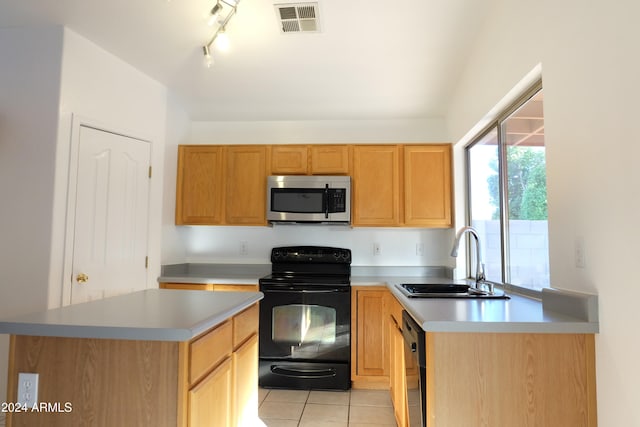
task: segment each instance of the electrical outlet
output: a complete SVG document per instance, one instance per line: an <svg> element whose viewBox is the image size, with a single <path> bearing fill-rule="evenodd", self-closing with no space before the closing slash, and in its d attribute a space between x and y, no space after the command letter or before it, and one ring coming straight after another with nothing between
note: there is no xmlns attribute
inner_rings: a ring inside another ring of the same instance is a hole
<svg viewBox="0 0 640 427"><path fill-rule="evenodd" d="M574 243L575 257L575 266L578 268L586 268L586 257L585 250L584 241L582 237L576 238Z"/></svg>
<svg viewBox="0 0 640 427"><path fill-rule="evenodd" d="M241 241L240 244L240 251L239 249L240 255L247 256L249 251L248 246L248 242L246 241Z"/></svg>
<svg viewBox="0 0 640 427"><path fill-rule="evenodd" d="M38 383L39 373L19 373L18 386L18 403L23 406L29 407L33 407L37 403L38 399Z"/></svg>
<svg viewBox="0 0 640 427"><path fill-rule="evenodd" d="M381 253L381 245L378 243L374 243L373 246L373 255L375 256L379 256Z"/></svg>
<svg viewBox="0 0 640 427"><path fill-rule="evenodd" d="M416 251L416 256L423 256L424 254L424 244L422 243L417 243L415 253Z"/></svg>

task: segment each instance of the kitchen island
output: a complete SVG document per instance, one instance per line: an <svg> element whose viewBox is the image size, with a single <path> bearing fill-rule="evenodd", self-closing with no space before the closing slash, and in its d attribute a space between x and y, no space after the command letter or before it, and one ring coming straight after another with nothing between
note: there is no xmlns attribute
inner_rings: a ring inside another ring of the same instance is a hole
<svg viewBox="0 0 640 427"><path fill-rule="evenodd" d="M7 426L59 426L80 425L103 426L125 425L146 426L252 425L257 417L257 358L258 302L263 296L258 292L215 292L152 289L102 300L69 306L0 321L0 333L11 334L7 402L12 410L7 413ZM22 373L38 373L38 406L15 405L23 398L18 393L18 375Z"/></svg>

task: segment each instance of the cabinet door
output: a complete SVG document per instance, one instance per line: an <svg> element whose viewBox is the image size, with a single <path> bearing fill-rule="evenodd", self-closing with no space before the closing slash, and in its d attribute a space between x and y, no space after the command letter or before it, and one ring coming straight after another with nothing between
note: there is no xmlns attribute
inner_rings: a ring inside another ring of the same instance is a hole
<svg viewBox="0 0 640 427"><path fill-rule="evenodd" d="M271 147L271 175L286 174L298 174L302 175L307 174L308 168L308 147L305 145L277 145Z"/></svg>
<svg viewBox="0 0 640 427"><path fill-rule="evenodd" d="M267 146L229 146L226 150L226 223L232 225L266 225L266 174Z"/></svg>
<svg viewBox="0 0 640 427"><path fill-rule="evenodd" d="M400 427L406 426L407 422L407 408L406 397L404 351L403 347L404 343L402 333L399 325L392 315L388 317L389 330L390 358L389 364L390 388L390 392L397 424Z"/></svg>
<svg viewBox="0 0 640 427"><path fill-rule="evenodd" d="M222 204L224 187L222 182L223 146L178 146L178 161L175 221L177 225L198 224L222 224Z"/></svg>
<svg viewBox="0 0 640 427"><path fill-rule="evenodd" d="M235 389L234 398L234 421L233 425L239 427L250 427L261 425L258 418L258 337L255 333L251 338L242 345L233 355L233 368Z"/></svg>
<svg viewBox="0 0 640 427"><path fill-rule="evenodd" d="M352 191L353 195L352 216L352 222L354 226L394 226L399 224L400 163L399 154L399 146L393 145L362 145L353 147L353 161L352 174L353 180Z"/></svg>
<svg viewBox="0 0 640 427"><path fill-rule="evenodd" d="M388 388L389 344L388 346L387 301L388 290L383 287L353 287L352 292L352 325L355 329L352 333L352 379L355 387L372 388Z"/></svg>
<svg viewBox="0 0 640 427"><path fill-rule="evenodd" d="M189 391L189 426L194 427L205 426L228 427L232 426L232 394L233 390L232 383L232 363L231 358L228 358L223 362L203 380Z"/></svg>
<svg viewBox="0 0 640 427"><path fill-rule="evenodd" d="M345 145L313 145L311 148L311 174L315 175L332 174L349 174L349 146Z"/></svg>
<svg viewBox="0 0 640 427"><path fill-rule="evenodd" d="M452 227L451 188L451 145L422 145L420 146L404 146L404 224L411 226L446 227Z"/></svg>

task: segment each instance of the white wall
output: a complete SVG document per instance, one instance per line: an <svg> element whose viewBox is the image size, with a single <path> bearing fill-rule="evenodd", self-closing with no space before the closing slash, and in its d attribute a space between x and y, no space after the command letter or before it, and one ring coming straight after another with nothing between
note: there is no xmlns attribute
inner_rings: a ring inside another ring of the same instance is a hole
<svg viewBox="0 0 640 427"><path fill-rule="evenodd" d="M638 246L640 231L638 224L640 169L637 164L640 154L640 142L635 128L639 113L640 85L636 82L640 71L640 57L636 55L640 29L635 21L640 14L640 3L634 1L602 2L497 0L464 74L448 118L453 139L458 140L495 105L538 63L542 63L547 154L551 285L557 287L598 293L600 306L600 333L596 336L598 423L604 426L640 425L640 413L635 410L638 383L640 383L640 345L635 328L640 320L635 295L640 286L633 267L638 264ZM586 268L575 268L574 245L577 238L585 240ZM457 163L461 162L462 147L456 147ZM462 181L458 175L456 191L462 192Z"/></svg>
<svg viewBox="0 0 640 427"><path fill-rule="evenodd" d="M54 163L58 114L62 43L63 35L61 28L0 29L0 57L2 61L0 68L0 200L0 310L0 317L6 317L26 312L39 311L47 309L49 263L52 226L51 215L53 198ZM8 337L0 334L0 401L6 401L6 388Z"/></svg>
<svg viewBox="0 0 640 427"><path fill-rule="evenodd" d="M353 252L353 265L453 265L453 260L447 255L453 238L451 229L440 230L387 228L355 228L335 226L304 226L300 225L268 227L179 227L171 226L175 217L175 205L167 201L175 198L175 170L177 143L206 144L268 144L309 143L390 143L413 142L448 142L444 121L440 119L419 120L301 121L225 122L192 122L188 141L175 140L176 146L167 143L167 172L165 195L163 240L169 244L163 245L163 263L201 262L250 263L269 263L271 247L286 245L322 245L351 248ZM249 250L247 255L240 255L240 242L247 242ZM379 243L383 252L377 256L373 256L373 243ZM416 255L416 243L424 245L424 255Z"/></svg>
<svg viewBox="0 0 640 427"><path fill-rule="evenodd" d="M443 265L452 266L452 259L448 255L452 243L451 229L441 229L369 228L353 228L344 226L294 225L280 225L272 227L208 227L198 226L180 227L179 232L185 245L185 257L174 262L209 262L261 264L270 264L270 252L273 247L295 245L313 245L342 247L352 249L353 265L438 266ZM248 246L248 253L241 256L240 249L241 242L246 242ZM420 257L415 253L418 242L424 246L424 253ZM381 251L380 255L373 255L373 243L379 244Z"/></svg>
<svg viewBox="0 0 640 427"><path fill-rule="evenodd" d="M169 99L167 121L166 144L164 163L164 180L162 214L162 264L173 263L182 263L186 258L186 248L178 229L175 225L175 211L177 164L177 145L182 144L188 144L191 121L184 111L173 98L172 94L169 94Z"/></svg>
<svg viewBox="0 0 640 427"><path fill-rule="evenodd" d="M157 277L160 271L161 217L152 213L161 211L164 162L164 146L167 116L167 92L165 87L90 41L68 29L64 29L60 110L60 131L56 171L56 205L54 211L54 233L51 251L50 293L49 306L55 307L68 302L62 301L64 247L69 161L70 139L67 131L73 118L115 132L151 141L151 153L154 172L150 188L149 263L147 287L157 286Z"/></svg>

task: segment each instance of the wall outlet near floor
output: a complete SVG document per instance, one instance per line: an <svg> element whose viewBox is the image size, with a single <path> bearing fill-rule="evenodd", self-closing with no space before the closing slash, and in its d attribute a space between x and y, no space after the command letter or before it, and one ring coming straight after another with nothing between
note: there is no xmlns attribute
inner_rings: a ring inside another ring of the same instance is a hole
<svg viewBox="0 0 640 427"><path fill-rule="evenodd" d="M38 390L38 383L39 373L19 373L18 386L18 403L23 407L28 407L30 408L37 404Z"/></svg>
<svg viewBox="0 0 640 427"><path fill-rule="evenodd" d="M373 254L374 256L378 256L381 255L381 247L380 243L373 243Z"/></svg>
<svg viewBox="0 0 640 427"><path fill-rule="evenodd" d="M424 254L424 244L422 243L416 243L416 248L415 250L416 256L423 256Z"/></svg>
<svg viewBox="0 0 640 427"><path fill-rule="evenodd" d="M246 241L241 241L240 244L239 254L244 256L248 255L249 250L248 247L248 242Z"/></svg>

